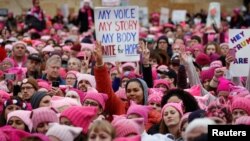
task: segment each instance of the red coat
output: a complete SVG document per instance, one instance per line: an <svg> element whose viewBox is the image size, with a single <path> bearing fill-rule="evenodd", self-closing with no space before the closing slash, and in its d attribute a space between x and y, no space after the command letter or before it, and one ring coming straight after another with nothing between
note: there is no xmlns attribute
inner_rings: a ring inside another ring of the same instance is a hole
<svg viewBox="0 0 250 141"><path fill-rule="evenodd" d="M0 47L0 62L2 62L7 56L7 54L4 48L2 47Z"/></svg>

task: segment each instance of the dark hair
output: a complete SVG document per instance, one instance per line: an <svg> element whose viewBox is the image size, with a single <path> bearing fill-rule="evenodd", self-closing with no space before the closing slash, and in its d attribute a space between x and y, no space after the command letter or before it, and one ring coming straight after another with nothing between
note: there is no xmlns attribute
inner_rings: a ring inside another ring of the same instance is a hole
<svg viewBox="0 0 250 141"><path fill-rule="evenodd" d="M191 40L197 40L200 44L201 42L201 38L199 36L195 35L191 37Z"/></svg>
<svg viewBox="0 0 250 141"><path fill-rule="evenodd" d="M150 54L150 58L155 59L157 60L157 64L160 65L163 63L163 59L162 58L157 51L153 50L155 51L151 51Z"/></svg>
<svg viewBox="0 0 250 141"><path fill-rule="evenodd" d="M198 103L194 97L189 93L181 89L172 89L166 92L168 93L166 94L162 97L161 106L162 108L167 102L168 104L168 100L173 96L177 96L177 97L182 100L184 106L184 110L185 114L187 112L197 111L196 110L200 109Z"/></svg>
<svg viewBox="0 0 250 141"><path fill-rule="evenodd" d="M168 38L164 35L162 36L160 36L157 41L157 44L156 49L158 49L159 41L161 40L165 40L169 48L171 46L168 40Z"/></svg>

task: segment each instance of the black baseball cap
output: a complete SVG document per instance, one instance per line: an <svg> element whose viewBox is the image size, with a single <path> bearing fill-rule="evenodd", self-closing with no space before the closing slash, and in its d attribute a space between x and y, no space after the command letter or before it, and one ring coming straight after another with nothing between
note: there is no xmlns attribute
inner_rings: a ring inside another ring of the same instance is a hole
<svg viewBox="0 0 250 141"><path fill-rule="evenodd" d="M28 59L33 60L38 62L42 62L41 56L39 54L35 53L31 54L28 56Z"/></svg>

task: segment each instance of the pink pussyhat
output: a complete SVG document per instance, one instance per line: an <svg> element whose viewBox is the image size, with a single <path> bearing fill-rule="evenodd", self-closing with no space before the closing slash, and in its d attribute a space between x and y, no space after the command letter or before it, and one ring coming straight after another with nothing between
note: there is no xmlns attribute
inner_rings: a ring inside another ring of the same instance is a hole
<svg viewBox="0 0 250 141"><path fill-rule="evenodd" d="M40 79L38 80L37 80L39 88L39 89L42 88L47 89L45 90L50 91L52 87L51 86L47 81Z"/></svg>
<svg viewBox="0 0 250 141"><path fill-rule="evenodd" d="M30 133L28 133L22 130L16 129L8 125L1 127L0 130L0 141L21 141L23 137L24 138L30 136Z"/></svg>
<svg viewBox="0 0 250 141"><path fill-rule="evenodd" d="M170 89L170 84L167 80L163 79L156 79L158 80L154 80L154 87L155 89L158 85L162 84L165 85L167 89Z"/></svg>
<svg viewBox="0 0 250 141"><path fill-rule="evenodd" d="M163 96L163 92L158 90L156 90L153 88L152 87L149 91L148 103L156 103L160 104Z"/></svg>
<svg viewBox="0 0 250 141"><path fill-rule="evenodd" d="M224 91L230 92L231 91L231 87L235 85L230 81L222 77L223 78L219 78L219 80L217 88L217 92Z"/></svg>
<svg viewBox="0 0 250 141"><path fill-rule="evenodd" d="M214 68L219 68L223 67L222 62L218 60L211 62L210 65L210 69L211 67Z"/></svg>
<svg viewBox="0 0 250 141"><path fill-rule="evenodd" d="M55 108L58 112L61 112L66 109L72 106L80 106L81 104L76 101L78 100L67 97L53 96L51 100L51 107Z"/></svg>
<svg viewBox="0 0 250 141"><path fill-rule="evenodd" d="M69 46L64 46L62 47L63 51L71 52L69 51L71 51L71 47Z"/></svg>
<svg viewBox="0 0 250 141"><path fill-rule="evenodd" d="M141 136L139 135L131 137L123 137L115 138L114 141L141 141Z"/></svg>
<svg viewBox="0 0 250 141"><path fill-rule="evenodd" d="M185 89L185 91L189 92L191 95L196 96L201 96L201 86L199 85L195 85L193 86L189 89Z"/></svg>
<svg viewBox="0 0 250 141"><path fill-rule="evenodd" d="M236 125L250 125L250 116L242 116L238 118L237 117L235 124Z"/></svg>
<svg viewBox="0 0 250 141"><path fill-rule="evenodd" d="M105 104L108 99L108 95L106 94L94 92L88 92L86 93L85 94L85 98L84 96L83 102L87 99L91 99L97 102L97 104L98 102L104 111L105 108Z"/></svg>
<svg viewBox="0 0 250 141"><path fill-rule="evenodd" d="M240 86L232 86L231 89L230 94L231 96L246 97L248 95L250 95L249 91L244 87Z"/></svg>
<svg viewBox="0 0 250 141"><path fill-rule="evenodd" d="M30 118L31 111L23 110L18 110L10 112L7 116L7 124L9 120L13 117L17 117L21 119L28 128L31 133L32 131L32 122Z"/></svg>
<svg viewBox="0 0 250 141"><path fill-rule="evenodd" d="M80 105L82 103L84 98L86 94L79 90L74 88L70 88L66 90L66 96L65 94L66 97L71 94L77 96L79 99Z"/></svg>
<svg viewBox="0 0 250 141"><path fill-rule="evenodd" d="M164 115L165 109L170 106L174 108L178 111L181 116L183 115L183 107L182 103L168 103L164 105L161 111L162 118Z"/></svg>
<svg viewBox="0 0 250 141"><path fill-rule="evenodd" d="M144 119L144 123L147 123L148 119L148 112L150 111L151 107L149 106L139 105L133 102L131 102L130 106L127 111L127 117L132 114L135 114L143 118Z"/></svg>
<svg viewBox="0 0 250 141"><path fill-rule="evenodd" d="M92 51L94 50L95 46L94 44L82 43L81 44L81 50L86 49L88 49Z"/></svg>

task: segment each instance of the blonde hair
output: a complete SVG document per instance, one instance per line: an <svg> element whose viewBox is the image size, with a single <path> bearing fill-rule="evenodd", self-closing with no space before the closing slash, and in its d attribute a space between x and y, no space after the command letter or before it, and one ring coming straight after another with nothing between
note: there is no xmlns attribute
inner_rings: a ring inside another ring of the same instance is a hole
<svg viewBox="0 0 250 141"><path fill-rule="evenodd" d="M46 62L46 67L50 66L52 64L60 64L61 67L61 63L62 61L60 57L61 56L55 55L54 55L49 58L48 59Z"/></svg>
<svg viewBox="0 0 250 141"><path fill-rule="evenodd" d="M112 138L113 140L115 137L115 130L113 126L112 127L111 123L105 120L97 120L93 122L88 131L88 137L92 131L97 132L103 131L109 134Z"/></svg>

